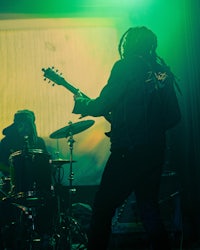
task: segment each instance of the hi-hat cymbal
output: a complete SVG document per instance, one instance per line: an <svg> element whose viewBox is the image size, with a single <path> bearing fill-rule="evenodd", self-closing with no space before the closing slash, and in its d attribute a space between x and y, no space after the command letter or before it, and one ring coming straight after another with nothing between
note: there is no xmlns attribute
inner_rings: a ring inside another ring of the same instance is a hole
<svg viewBox="0 0 200 250"><path fill-rule="evenodd" d="M49 137L53 139L57 139L66 138L71 135L73 135L81 132L92 126L94 124L94 120L86 120L84 121L77 122L75 123L69 122L69 125L62 128L52 133Z"/></svg>
<svg viewBox="0 0 200 250"><path fill-rule="evenodd" d="M56 159L51 160L51 164L56 165L60 165L64 164L71 163L71 161L69 160L58 158ZM76 162L77 161L72 160L72 162Z"/></svg>

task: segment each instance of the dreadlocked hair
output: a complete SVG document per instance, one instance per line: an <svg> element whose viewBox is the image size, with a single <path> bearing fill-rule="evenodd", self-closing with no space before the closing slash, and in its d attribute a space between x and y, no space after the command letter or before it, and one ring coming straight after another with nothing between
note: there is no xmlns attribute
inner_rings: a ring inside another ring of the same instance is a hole
<svg viewBox="0 0 200 250"><path fill-rule="evenodd" d="M156 54L157 63L163 66L168 75L172 80L178 91L182 96L181 88L180 90L180 88L178 84L178 80L177 78L171 70L169 66L165 63L164 59L157 55Z"/></svg>
<svg viewBox="0 0 200 250"><path fill-rule="evenodd" d="M147 59L147 60L150 64L156 68L156 65L162 65L162 66L167 73L168 75L173 81L179 92L181 93L180 89L177 83L177 79L176 78L172 72L169 67L161 57L157 55L156 51L157 47L157 37L151 30L144 26L139 26L137 27L132 27L127 30L122 36L119 43L118 48L118 49L121 59L126 59L130 60L136 56L141 56Z"/></svg>
<svg viewBox="0 0 200 250"><path fill-rule="evenodd" d="M155 34L149 29L144 26L140 26L142 27L133 27L128 29L122 36L119 43L118 49L121 59L134 57L132 56L136 55L140 55L151 56L155 59L156 58L157 38Z"/></svg>

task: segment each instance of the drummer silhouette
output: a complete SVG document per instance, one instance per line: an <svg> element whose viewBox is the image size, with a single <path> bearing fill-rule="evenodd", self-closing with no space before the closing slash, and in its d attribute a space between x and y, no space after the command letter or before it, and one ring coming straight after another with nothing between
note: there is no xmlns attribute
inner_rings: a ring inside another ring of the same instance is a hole
<svg viewBox="0 0 200 250"><path fill-rule="evenodd" d="M50 189L51 181L49 162L49 156L44 139L38 136L35 121L35 115L33 111L26 109L17 111L14 115L14 122L10 125L2 130L4 137L0 142L0 170L3 174L5 180L9 180L2 188L2 193L9 197L14 197L14 202L2 202L1 200L1 220L0 218L1 234L5 228L9 228L11 224L19 224L19 215L22 215L21 207L30 209L29 204L23 203L22 205L21 201L28 201L27 196L30 194L33 201L38 200L38 194L35 195L33 192L36 187L40 188L47 187ZM36 209L37 224L36 228L39 234L43 234L50 230L51 224L49 224L50 218L47 214L47 202ZM9 238L7 242L3 241L4 247L10 247L13 249L18 249L16 245L16 232L14 232L13 239L13 243L11 235L7 232L9 234ZM13 203L19 204L18 207L13 206ZM19 193L23 200L18 199ZM19 225L23 227L25 225Z"/></svg>
<svg viewBox="0 0 200 250"><path fill-rule="evenodd" d="M12 153L22 149L26 146L33 148L42 149L43 151L47 151L46 146L44 140L40 137L38 137L37 132L35 121L35 116L34 112L26 109L25 110L21 110L17 111L14 115L14 123L9 126L5 128L4 128L2 132L5 137L1 140L0 145L0 162L6 166L8 167L6 172L5 167L3 170L7 175L9 173L9 158ZM28 143L28 145L25 144Z"/></svg>

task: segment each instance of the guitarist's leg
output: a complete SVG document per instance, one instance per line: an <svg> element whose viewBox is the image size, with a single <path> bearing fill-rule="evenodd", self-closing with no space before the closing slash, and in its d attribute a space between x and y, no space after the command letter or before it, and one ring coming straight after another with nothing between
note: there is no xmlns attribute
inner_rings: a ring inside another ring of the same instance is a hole
<svg viewBox="0 0 200 250"><path fill-rule="evenodd" d="M119 205L121 205L131 192L132 188L132 183L126 178L130 175L125 168L130 169L127 164L128 164L126 157L119 153L113 153L110 157L105 168L100 186L95 198L93 209L93 213L89 235L88 246L88 250L103 250L107 249L109 243L111 230L111 225L112 217L114 216L115 210Z"/></svg>
<svg viewBox="0 0 200 250"><path fill-rule="evenodd" d="M145 173L140 177L140 181L137 185L135 189L136 200L140 213L141 218L145 229L149 237L153 250L169 250L171 249L167 233L162 222L160 214L158 201L159 199L160 185L162 170L162 153L158 155L157 153L152 152L152 156L150 158L148 157L149 153L145 154L144 152L144 157L146 154L146 164L144 161L144 169L146 169Z"/></svg>

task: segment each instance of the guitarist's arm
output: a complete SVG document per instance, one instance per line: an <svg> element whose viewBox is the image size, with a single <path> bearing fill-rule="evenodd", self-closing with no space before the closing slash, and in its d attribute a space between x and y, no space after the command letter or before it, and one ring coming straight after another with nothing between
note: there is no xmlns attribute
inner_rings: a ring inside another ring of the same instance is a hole
<svg viewBox="0 0 200 250"><path fill-rule="evenodd" d="M59 75L57 71L54 70L54 68L50 68L44 69L43 67L42 72L43 70L44 74L45 79L48 79L59 85L61 85L67 89L74 94L74 98L75 100L79 98L84 102L90 102L91 100L90 98L78 89L76 88L68 82L61 76L63 75ZM106 120L110 122L111 121L110 117L110 113L108 112L105 113L100 115L93 115L96 116L104 116ZM87 116L87 115L83 109L83 112L77 112L76 108L75 108L73 113L82 114L82 117Z"/></svg>
<svg viewBox="0 0 200 250"><path fill-rule="evenodd" d="M92 99L83 97L81 94L77 94L79 95L75 95L74 98L75 103L73 108L72 113L77 114L81 114L81 117L86 117L84 116L91 115L95 117L104 116L107 121L110 122L111 120L111 113L108 112L106 115L102 113L102 114L98 112L90 113L88 115L87 111L87 106L92 102L94 101Z"/></svg>
<svg viewBox="0 0 200 250"><path fill-rule="evenodd" d="M128 86L131 79L132 80L129 75L124 75L126 63L119 61L114 64L114 65L107 83L103 88L100 93L98 97L94 99L86 99L80 96L75 99L75 103L73 111L73 113L93 116L95 117L104 116L104 117L108 115L108 120L110 120L111 116L110 111L112 111L117 103L120 102L121 98L125 96L127 91Z"/></svg>

